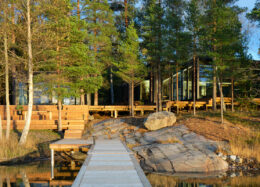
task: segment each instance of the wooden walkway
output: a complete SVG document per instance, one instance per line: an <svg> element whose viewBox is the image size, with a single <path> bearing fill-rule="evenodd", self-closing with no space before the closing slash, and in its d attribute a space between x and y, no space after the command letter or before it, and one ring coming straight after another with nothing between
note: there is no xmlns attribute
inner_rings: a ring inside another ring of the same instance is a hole
<svg viewBox="0 0 260 187"><path fill-rule="evenodd" d="M145 176L141 168L135 158L133 154L119 139L113 140L109 140L96 140L95 144L88 154L87 158L81 168L72 186L73 187L88 187L86 186L97 187L110 186L116 187L123 186L128 187L132 186L139 187L149 187L151 186L149 182Z"/></svg>

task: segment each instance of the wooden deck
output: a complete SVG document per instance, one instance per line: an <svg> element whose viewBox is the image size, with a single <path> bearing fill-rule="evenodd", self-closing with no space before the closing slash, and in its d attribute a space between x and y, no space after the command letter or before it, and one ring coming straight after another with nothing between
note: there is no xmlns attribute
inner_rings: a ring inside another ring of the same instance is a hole
<svg viewBox="0 0 260 187"><path fill-rule="evenodd" d="M49 147L51 150L56 151L74 150L73 151L79 150L93 144L93 141L91 140L74 139L62 139L60 140L59 140L55 142L50 144Z"/></svg>
<svg viewBox="0 0 260 187"><path fill-rule="evenodd" d="M117 118L119 112L129 112L129 105L113 105L107 106L101 105L97 106L79 105L64 105L61 113L62 121L80 120L84 120L84 121L88 120L89 112L110 112L112 117ZM33 124L35 124L39 121L43 121L47 123L53 125L57 123L58 117L58 110L56 105L34 105L31 119ZM18 115L16 108L16 105L10 105L10 113L12 122L16 124L24 123L28 109L27 105L22 106L23 110L21 115ZM140 112L142 116L146 112L153 112L157 109L155 105L137 105L133 107L135 112ZM6 105L0 105L0 114L2 117L3 122L5 125L6 115Z"/></svg>
<svg viewBox="0 0 260 187"><path fill-rule="evenodd" d="M193 107L193 101L166 101L165 100L163 109L167 111L171 111L172 108L175 108L177 111L183 109L191 110ZM198 108L202 109L206 109L207 110L208 108L213 106L213 101L212 99L208 99L206 100L198 100L195 102L195 106L198 110ZM231 98L227 97L224 97L224 104L227 106L231 106ZM220 106L220 97L218 97L217 96L216 101L217 106ZM238 102L234 102L234 105L237 106L240 104ZM253 100L257 103L257 99Z"/></svg>
<svg viewBox="0 0 260 187"><path fill-rule="evenodd" d="M89 150L88 146L93 145L93 141L92 140L74 139L62 139L50 144L49 147L51 150L51 177L53 180L55 173L54 175L55 157L55 151L77 151L81 150L86 152Z"/></svg>
<svg viewBox="0 0 260 187"><path fill-rule="evenodd" d="M149 182L145 176L142 170L134 157L133 153L119 140L97 140L92 150L88 154L88 156L81 168L72 186L72 187L99 186L97 187L108 186L118 187L125 186L130 186L141 187L145 186L149 187L151 186Z"/></svg>

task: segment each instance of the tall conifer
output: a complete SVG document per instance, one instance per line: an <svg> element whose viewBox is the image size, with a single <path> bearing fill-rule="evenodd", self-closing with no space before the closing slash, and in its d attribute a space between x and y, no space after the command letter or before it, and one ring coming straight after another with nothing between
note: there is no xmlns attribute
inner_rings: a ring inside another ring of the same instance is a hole
<svg viewBox="0 0 260 187"><path fill-rule="evenodd" d="M222 123L224 122L223 113L224 109L223 88L223 79L225 78L225 74L231 65L231 63L236 59L236 55L238 51L236 51L235 45L241 41L241 24L238 18L238 15L242 10L232 4L236 1L232 0L228 1L217 1L213 0L208 2L208 9L205 14L206 26L207 33L206 37L208 37L207 43L207 47L209 56L213 57L213 67L216 67L216 71L215 71L220 92L221 100L221 115Z"/></svg>
<svg viewBox="0 0 260 187"><path fill-rule="evenodd" d="M115 40L117 35L116 29L114 23L114 18L113 13L108 4L107 0L86 0L84 6L83 16L87 23L87 32L89 33L87 41L87 45L90 47L91 53L93 59L98 72L103 72L110 65L113 60L113 40ZM96 88L94 96L94 105L98 105L98 88Z"/></svg>
<svg viewBox="0 0 260 187"><path fill-rule="evenodd" d="M119 47L119 51L121 55L120 61L114 65L118 68L117 75L120 77L126 82L128 83L129 87L129 94L130 99L129 100L129 104L130 112L131 116L134 116L134 87L141 82L146 75L146 70L145 65L141 62L140 58L139 49L139 45L138 36L134 27L134 23L132 22L126 30L126 34L125 39L121 42Z"/></svg>

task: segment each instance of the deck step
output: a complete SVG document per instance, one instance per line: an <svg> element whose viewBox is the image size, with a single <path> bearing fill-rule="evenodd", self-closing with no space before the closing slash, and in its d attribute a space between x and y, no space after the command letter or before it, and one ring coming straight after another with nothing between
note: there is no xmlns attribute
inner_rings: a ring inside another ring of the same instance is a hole
<svg viewBox="0 0 260 187"><path fill-rule="evenodd" d="M83 124L81 125L69 125L68 128L70 130L84 130L84 128L85 128Z"/></svg>
<svg viewBox="0 0 260 187"><path fill-rule="evenodd" d="M64 139L80 139L81 138L83 134L83 130L75 129L71 130L66 130L65 132Z"/></svg>

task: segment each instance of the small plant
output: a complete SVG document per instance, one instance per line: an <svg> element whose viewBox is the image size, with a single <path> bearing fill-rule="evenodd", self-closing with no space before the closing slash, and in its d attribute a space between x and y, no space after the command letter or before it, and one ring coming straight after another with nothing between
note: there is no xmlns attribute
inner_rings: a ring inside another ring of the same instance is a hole
<svg viewBox="0 0 260 187"><path fill-rule="evenodd" d="M23 110L23 106L21 105L17 105L16 107L17 113L18 115L22 115Z"/></svg>

